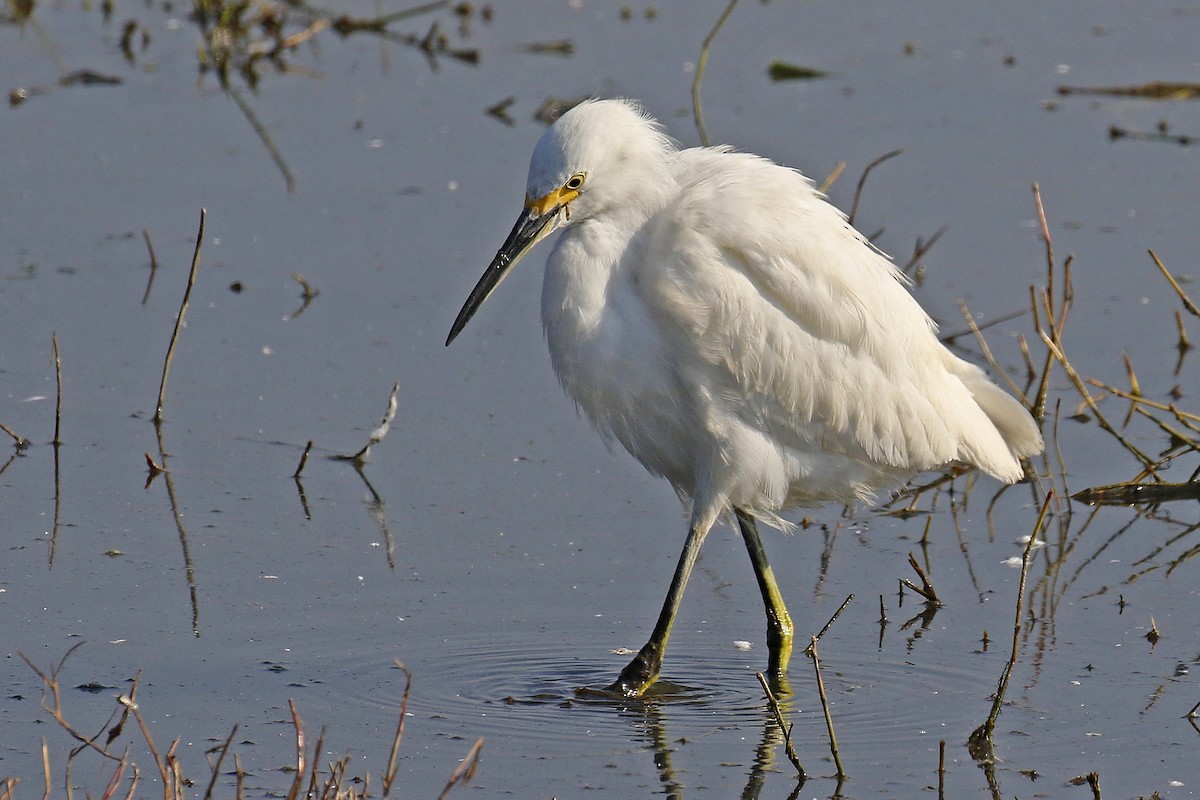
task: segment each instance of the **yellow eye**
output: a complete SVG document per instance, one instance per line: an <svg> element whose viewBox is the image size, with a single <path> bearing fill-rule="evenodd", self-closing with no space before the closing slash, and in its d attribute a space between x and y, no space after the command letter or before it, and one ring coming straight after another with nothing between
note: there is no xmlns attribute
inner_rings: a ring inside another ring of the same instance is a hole
<svg viewBox="0 0 1200 800"><path fill-rule="evenodd" d="M564 184L564 188L566 189L575 191L581 188L585 180L585 173L576 173Z"/></svg>

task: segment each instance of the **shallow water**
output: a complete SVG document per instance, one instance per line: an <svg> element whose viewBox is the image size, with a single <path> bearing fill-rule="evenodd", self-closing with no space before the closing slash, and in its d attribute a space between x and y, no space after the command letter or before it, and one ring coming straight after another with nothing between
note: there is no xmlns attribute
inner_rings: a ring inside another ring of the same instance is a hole
<svg viewBox="0 0 1200 800"><path fill-rule="evenodd" d="M235 742L254 794L285 793L295 750L288 701L294 699L313 739L323 724L328 761L352 751L352 771L378 783L405 686L396 658L414 674L400 768L404 794L434 797L476 738L485 738L474 796L787 796L796 784L753 672L765 666L762 612L743 549L732 530L716 530L705 547L668 652L665 674L680 692L644 703L589 702L574 690L608 682L651 627L685 533L675 496L621 454L609 454L562 396L549 369L537 320L540 255L516 271L450 350L442 346L450 321L519 210L528 155L542 127L530 117L546 96L636 95L686 144L697 143L688 95L700 44L724 3L643 5L547 4L535 16L498 6L490 24L474 16L465 39L447 10L391 25L422 37L436 18L452 46L478 49L478 67L370 36L317 35L251 89L232 78L294 176L294 192L228 92L196 70L197 28L178 7L119 5L107 25L96 8L38 5L29 21L0 25L0 76L31 93L0 122L0 421L33 441L21 456L0 441L0 581L4 642L0 775L21 776L23 796L39 792L44 735L58 782L71 743L38 706L40 684L18 651L46 670L82 639L61 673L63 686L102 683L102 692L65 691L68 717L94 733L140 668L139 702L160 747L178 735L185 773L206 784L205 751L240 726ZM702 93L709 135L822 176L848 162L830 195L846 209L865 164L896 147L905 151L870 174L857 223L903 263L916 240L944 227L915 293L948 333L964 329L955 301L963 297L981 323L1028 307L1028 287L1046 280L1029 185L1040 182L1058 259L1074 253L1075 300L1065 341L1079 371L1124 386L1127 352L1146 396L1194 409L1195 355L1176 372L1174 295L1144 252L1151 247L1181 277L1195 272L1195 148L1109 137L1109 127L1200 133L1197 103L1057 95L1055 88L1194 79L1200 14L1180 4L1140 10L1116 2L1007 5L740 4L714 44ZM1031 568L1018 662L997 729L994 771L971 762L964 741L985 716L1010 644L1019 572L1007 565L1034 526L1041 494L962 478L907 520L869 509L810 511L813 527L765 542L801 633L816 632L850 593L856 598L820 642L824 679L847 772L842 797L912 797L937 784L938 741L947 741L946 790L954 796L1084 796L1070 779L1097 770L1106 796L1194 796L1200 733L1183 717L1196 702L1196 512L1191 502L1138 511L1059 506ZM1039 470L1071 490L1132 479L1138 464L1094 423L1069 422L1080 396L1056 371L1049 402L1062 407L1055 448ZM800 797L838 791L810 663L797 652L788 711L809 779ZM208 209L201 265L169 381L161 443L150 420L202 205ZM1019 333L1042 358L1028 314L987 330L996 358L1020 379ZM398 380L399 413L362 475L328 455L357 451L377 423ZM912 552L946 603L933 615L896 590ZM773 58L828 71L824 80L770 82ZM62 446L55 457L53 332L63 364ZM84 68L123 79L120 85L59 86L59 76ZM1135 419L1129 435L1150 454L1168 445L1158 428ZM151 37L129 64L118 46L126 19ZM89 761L72 775L97 796L109 772ZM527 52L523 44L571 39L571 56ZM147 795L157 792L149 758L131 737ZM511 94L511 128L483 112ZM161 264L144 305L149 268L144 229ZM307 440L316 443L299 486L291 478ZM146 452L171 470L146 486ZM1182 482L1196 465L1183 459L1167 477ZM306 307L296 273L320 292ZM1110 398L1103 406L1118 423L1126 408Z"/></svg>

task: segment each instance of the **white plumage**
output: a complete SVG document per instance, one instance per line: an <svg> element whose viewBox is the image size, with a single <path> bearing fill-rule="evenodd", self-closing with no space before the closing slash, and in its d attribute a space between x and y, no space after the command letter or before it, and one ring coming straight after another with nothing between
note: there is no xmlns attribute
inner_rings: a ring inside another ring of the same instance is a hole
<svg viewBox="0 0 1200 800"><path fill-rule="evenodd" d="M653 683L687 574L707 530L725 513L737 512L767 606L774 667L783 671L791 625L754 529L754 517L781 526L779 512L790 507L868 497L878 489L898 485L917 472L961 461L1010 484L1024 475L1018 458L1042 451L1040 430L1022 404L997 387L979 368L953 355L936 339L935 326L908 292L904 276L796 171L728 148L679 149L635 104L621 100L588 101L563 115L539 140L530 165L525 211L459 314L447 343L454 338L515 262L551 231L565 229L547 258L541 312L553 366L566 391L606 439L617 441L651 472L666 478L691 506L691 531L655 635L611 689L639 694Z"/></svg>

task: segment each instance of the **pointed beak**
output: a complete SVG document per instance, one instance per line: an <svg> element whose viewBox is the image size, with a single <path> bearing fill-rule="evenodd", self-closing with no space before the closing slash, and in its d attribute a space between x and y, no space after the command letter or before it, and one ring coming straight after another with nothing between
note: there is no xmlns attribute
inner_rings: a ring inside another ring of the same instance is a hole
<svg viewBox="0 0 1200 800"><path fill-rule="evenodd" d="M470 294L453 324L446 341L447 347L451 344L516 263L534 246L556 228L560 211L577 193L557 190L545 197L534 200L527 200L526 205L508 237Z"/></svg>

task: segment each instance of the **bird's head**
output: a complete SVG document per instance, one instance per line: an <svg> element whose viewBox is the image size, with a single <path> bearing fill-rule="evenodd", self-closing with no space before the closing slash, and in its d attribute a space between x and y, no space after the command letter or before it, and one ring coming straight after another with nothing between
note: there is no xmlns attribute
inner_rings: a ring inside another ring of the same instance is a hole
<svg viewBox="0 0 1200 800"><path fill-rule="evenodd" d="M615 207L634 213L661 205L661 197L671 189L670 157L677 151L674 144L635 102L624 100L588 100L565 112L539 139L531 159L524 207L513 229L468 298L451 328L446 344L450 344L509 271L536 244L558 229L587 220Z"/></svg>

